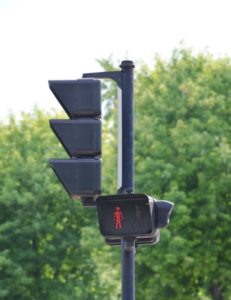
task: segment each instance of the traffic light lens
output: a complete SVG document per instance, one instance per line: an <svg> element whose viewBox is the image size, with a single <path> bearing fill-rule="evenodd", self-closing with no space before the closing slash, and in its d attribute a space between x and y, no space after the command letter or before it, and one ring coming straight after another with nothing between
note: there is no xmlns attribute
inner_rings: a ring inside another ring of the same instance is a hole
<svg viewBox="0 0 231 300"><path fill-rule="evenodd" d="M127 198L127 199L123 196L122 200L120 197L122 196L111 196L106 197L102 196L97 199L98 214L100 219L100 226L101 231L104 236L137 236L148 235L152 233L153 229L152 219L150 209L149 201L148 197L142 197L134 199Z"/></svg>

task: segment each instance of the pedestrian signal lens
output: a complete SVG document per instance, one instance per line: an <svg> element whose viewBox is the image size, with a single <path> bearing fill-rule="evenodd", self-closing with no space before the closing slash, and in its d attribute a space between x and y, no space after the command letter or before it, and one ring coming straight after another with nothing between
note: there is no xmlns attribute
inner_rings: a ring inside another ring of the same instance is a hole
<svg viewBox="0 0 231 300"><path fill-rule="evenodd" d="M100 228L102 234L107 237L114 236L122 237L127 236L141 236L148 235L152 234L153 230L152 210L153 204L153 200L146 195L130 194L128 195L122 195L102 196L97 198L97 205Z"/></svg>

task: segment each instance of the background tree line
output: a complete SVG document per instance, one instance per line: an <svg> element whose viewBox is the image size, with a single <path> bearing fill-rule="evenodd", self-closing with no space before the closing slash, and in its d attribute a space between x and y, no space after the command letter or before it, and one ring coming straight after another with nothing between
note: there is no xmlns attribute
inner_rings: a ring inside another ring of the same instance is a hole
<svg viewBox="0 0 231 300"><path fill-rule="evenodd" d="M160 243L154 247L146 246L137 248L136 263L136 299L216 300L231 299L230 279L231 275L231 187L231 64L229 58L214 58L208 54L193 55L191 51L186 49L179 49L174 51L170 60L166 61L157 57L151 67L142 64L136 69L135 88L135 170L136 192L143 192L160 199L168 199L176 204L169 228L162 230ZM49 158L67 157L65 152L48 126L48 118L64 118L63 114L47 113L34 109L31 113L22 115L21 120L16 120L14 116L10 116L7 123L0 123L0 299L9 300L23 300L120 299L120 248L107 246L100 235L95 209L84 209L79 201L70 200L48 165ZM116 109L116 87L105 81L103 85L104 110L103 121L103 194L116 193ZM100 63L105 70L115 69L110 60L101 60Z"/></svg>

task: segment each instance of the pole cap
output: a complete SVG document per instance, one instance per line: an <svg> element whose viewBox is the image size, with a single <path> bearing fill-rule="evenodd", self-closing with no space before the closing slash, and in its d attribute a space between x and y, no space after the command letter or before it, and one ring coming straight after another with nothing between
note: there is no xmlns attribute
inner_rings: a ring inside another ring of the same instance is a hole
<svg viewBox="0 0 231 300"><path fill-rule="evenodd" d="M120 67L123 68L134 68L135 66L133 62L134 61L128 60L124 60L123 62L122 60Z"/></svg>

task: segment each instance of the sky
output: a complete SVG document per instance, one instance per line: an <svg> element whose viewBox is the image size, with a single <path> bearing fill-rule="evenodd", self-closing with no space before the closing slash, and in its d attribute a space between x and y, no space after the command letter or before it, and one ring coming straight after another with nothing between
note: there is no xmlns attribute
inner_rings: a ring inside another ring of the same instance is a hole
<svg viewBox="0 0 231 300"><path fill-rule="evenodd" d="M19 116L21 111L29 112L35 105L48 111L52 108L61 110L60 106L48 87L48 80L55 79L74 79L81 78L83 73L89 72L102 71L97 59L112 57L116 63L125 59L132 60L139 65L139 61L143 61L152 67L155 55L159 55L166 59L170 57L173 49L178 47L183 40L185 45L196 52L208 51L215 56L231 56L231 19L230 15L231 7L231 0L90 0L0 0L0 120L5 120L10 111Z"/></svg>

